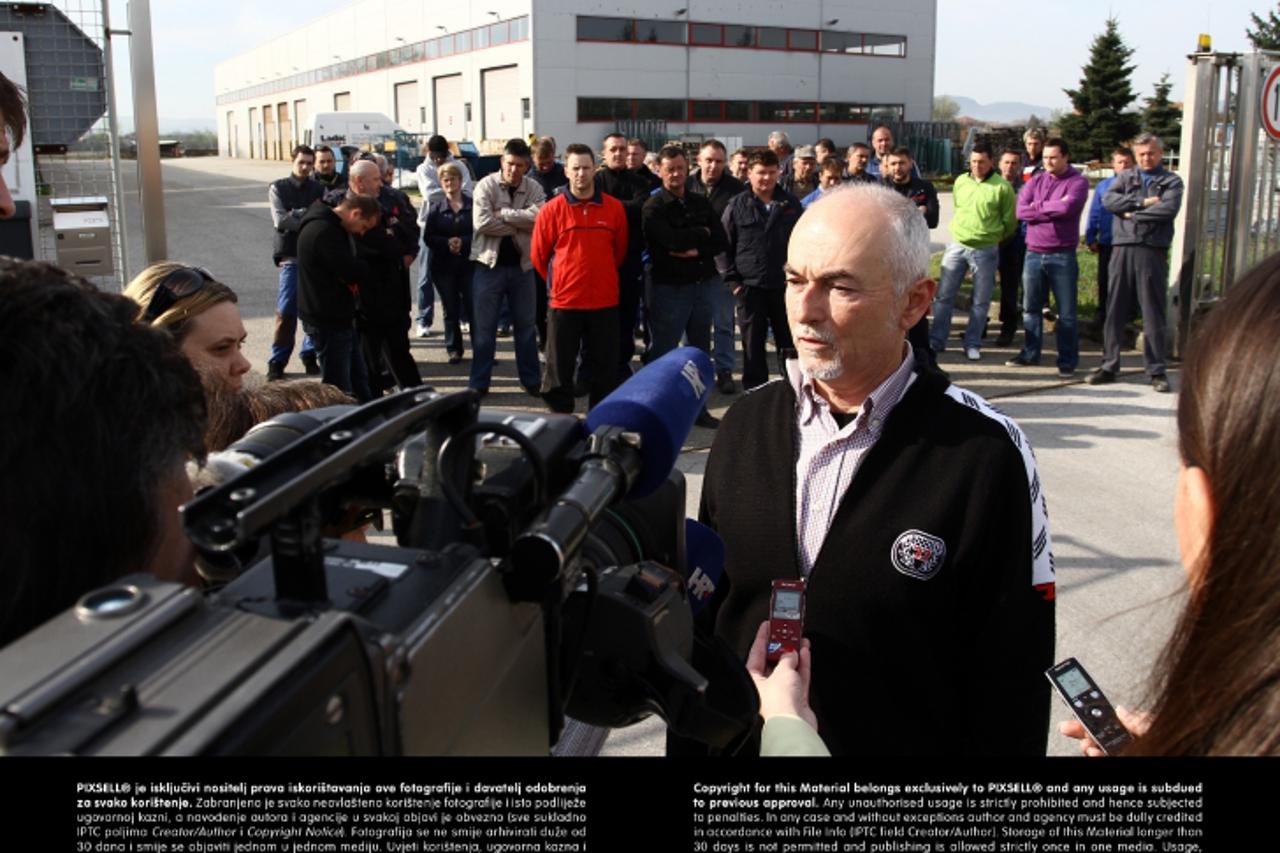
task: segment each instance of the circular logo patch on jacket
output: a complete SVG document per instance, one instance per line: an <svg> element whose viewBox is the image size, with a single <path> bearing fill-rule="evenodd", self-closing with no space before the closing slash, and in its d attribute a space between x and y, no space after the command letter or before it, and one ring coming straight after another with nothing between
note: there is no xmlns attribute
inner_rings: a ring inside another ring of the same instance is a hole
<svg viewBox="0 0 1280 853"><path fill-rule="evenodd" d="M944 561L946 553L946 544L941 538L918 530L913 529L902 532L894 542L891 553L891 560L895 568L901 573L918 579L927 580L934 576Z"/></svg>

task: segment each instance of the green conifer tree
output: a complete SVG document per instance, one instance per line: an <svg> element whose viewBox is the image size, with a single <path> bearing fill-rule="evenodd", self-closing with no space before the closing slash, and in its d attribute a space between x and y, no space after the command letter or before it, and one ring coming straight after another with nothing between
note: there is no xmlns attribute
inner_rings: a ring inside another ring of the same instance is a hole
<svg viewBox="0 0 1280 853"><path fill-rule="evenodd" d="M1256 50L1280 50L1280 17L1274 9L1264 19L1255 14L1250 15L1254 28L1246 28L1246 36Z"/></svg>
<svg viewBox="0 0 1280 853"><path fill-rule="evenodd" d="M1167 71L1154 86L1154 95L1145 99L1145 107L1142 113L1142 129L1161 138L1165 151L1176 150L1180 145L1182 111L1170 102L1168 97L1172 87Z"/></svg>
<svg viewBox="0 0 1280 853"><path fill-rule="evenodd" d="M1063 118L1061 131L1070 146L1072 159L1077 162L1093 159L1103 159L1114 146L1137 135L1140 126L1137 114L1127 109L1136 97L1131 84L1131 74L1136 66L1126 64L1134 51L1125 44L1119 33L1117 19L1109 18L1103 33L1095 37L1088 62L1084 67L1079 89L1064 90L1072 102L1074 113Z"/></svg>

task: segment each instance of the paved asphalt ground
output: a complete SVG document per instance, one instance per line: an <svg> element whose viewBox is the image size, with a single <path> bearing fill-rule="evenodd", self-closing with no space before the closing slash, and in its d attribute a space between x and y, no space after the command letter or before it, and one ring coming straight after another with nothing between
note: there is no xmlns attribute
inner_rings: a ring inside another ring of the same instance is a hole
<svg viewBox="0 0 1280 853"><path fill-rule="evenodd" d="M1057 656L1080 658L1116 703L1133 706L1141 701L1147 676L1181 606L1183 582L1173 531L1172 500L1178 465L1174 419L1175 395L1153 393L1142 376L1140 353L1127 352L1121 382L1095 389L1079 381L1100 361L1097 343L1083 341L1081 379L1070 383L1057 378L1051 350L1046 350L1043 367L1014 369L1002 365L1016 350L987 348L980 363L965 362L958 341L940 360L956 383L984 396L1022 425L1035 449L1047 495L1057 572ZM286 163L195 158L163 163L169 257L206 267L237 291L249 337L244 350L257 371L265 371L275 301L276 275L271 263L271 232L266 185L287 172ZM447 366L440 335L413 345L426 384L443 389L465 387L467 364ZM531 409L534 402L520 391L509 338L500 341L499 358L488 406ZM660 755L661 725L651 720L611 734L605 754ZM690 513L695 512L712 431L695 428L678 463L689 479ZM131 268L135 272L145 264L132 170L125 164ZM935 233L936 249L942 248L950 215L950 195L943 194L943 221ZM1054 733L1050 738L1050 754L1074 754L1075 746ZM711 410L720 415L737 397L712 394ZM1054 723L1068 715L1055 699ZM993 711L999 714L999 697L993 697ZM289 371L301 372L295 357Z"/></svg>

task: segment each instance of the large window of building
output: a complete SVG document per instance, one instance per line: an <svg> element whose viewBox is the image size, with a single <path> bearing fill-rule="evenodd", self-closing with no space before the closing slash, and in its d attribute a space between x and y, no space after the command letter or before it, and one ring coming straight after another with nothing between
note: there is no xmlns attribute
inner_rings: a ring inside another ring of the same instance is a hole
<svg viewBox="0 0 1280 853"><path fill-rule="evenodd" d="M691 100L597 97L579 97L578 102L578 121L610 121L634 119L659 119L674 122L721 122L777 124L813 123L838 123L865 124L873 121L902 121L904 107L899 104L824 103L805 101L761 101Z"/></svg>
<svg viewBox="0 0 1280 853"><path fill-rule="evenodd" d="M686 40L687 26L684 22L676 21L647 21L641 20L637 22L636 31L637 41L649 43L670 44L684 44Z"/></svg>
<svg viewBox="0 0 1280 853"><path fill-rule="evenodd" d="M907 40L905 35L875 34L850 31L798 29L672 20L657 20L632 18L577 16L577 40L582 41L669 44L687 44L700 47L715 47L789 51L838 53L852 55L906 57Z"/></svg>
<svg viewBox="0 0 1280 853"><path fill-rule="evenodd" d="M680 121L686 120L687 101L675 99L636 99L635 104L635 118L653 120Z"/></svg>
<svg viewBox="0 0 1280 853"><path fill-rule="evenodd" d="M635 41L635 27L633 19L588 17L589 16L577 16L577 37L579 41L595 41L628 42Z"/></svg>
<svg viewBox="0 0 1280 853"><path fill-rule="evenodd" d="M628 119L633 118L633 103L631 99L582 97L578 99L578 115L580 121L590 121Z"/></svg>

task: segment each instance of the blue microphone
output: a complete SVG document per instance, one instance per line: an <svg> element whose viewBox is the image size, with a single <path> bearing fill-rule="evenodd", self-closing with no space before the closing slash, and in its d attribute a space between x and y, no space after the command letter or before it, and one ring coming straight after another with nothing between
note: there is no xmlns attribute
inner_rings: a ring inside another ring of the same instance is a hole
<svg viewBox="0 0 1280 853"><path fill-rule="evenodd" d="M592 433L602 427L615 427L640 435L641 472L628 493L627 498L640 498L652 493L664 482L672 469L697 417L708 399L714 380L712 359L703 351L692 346L673 350L644 367L591 410L586 417L587 432Z"/></svg>
<svg viewBox="0 0 1280 853"><path fill-rule="evenodd" d="M589 412L585 423L589 434L584 459L573 482L513 544L511 558L528 590L540 589L557 577L564 577L566 555L577 553L592 524L612 505L625 498L640 498L655 492L668 478L684 442L706 400L713 380L713 366L707 354L696 348L688 347L672 351L639 371Z"/></svg>

